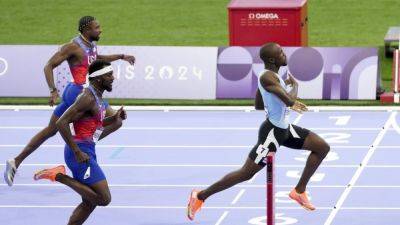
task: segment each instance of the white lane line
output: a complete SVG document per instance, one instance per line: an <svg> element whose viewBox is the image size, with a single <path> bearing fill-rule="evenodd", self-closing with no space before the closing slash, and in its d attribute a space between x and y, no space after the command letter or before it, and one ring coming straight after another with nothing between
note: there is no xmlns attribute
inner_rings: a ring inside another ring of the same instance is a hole
<svg viewBox="0 0 400 225"><path fill-rule="evenodd" d="M226 130L230 131L237 130L256 130L260 129L257 127L121 127L120 130L184 130L182 131L189 130ZM344 131L372 131L381 130L381 127L369 127L363 128L351 127L347 128L343 127L311 127L310 130L319 131L329 131L333 130ZM45 127L39 126L0 126L0 130L35 130L42 129ZM294 120L293 124L296 125L302 117L304 115L300 115ZM398 130L395 128L389 128L389 130Z"/></svg>
<svg viewBox="0 0 400 225"><path fill-rule="evenodd" d="M255 146L251 145L104 145L98 144L100 145L96 145L96 148L152 148L173 148L177 149L196 148L221 148L236 149L251 148ZM368 145L332 145L331 148L335 148L356 149L367 149L371 147ZM26 146L26 144L0 144L0 148L7 148L16 147L20 148ZM39 147L44 148L63 148L66 146L63 144L46 144ZM381 146L378 148L400 148L400 146Z"/></svg>
<svg viewBox="0 0 400 225"><path fill-rule="evenodd" d="M109 184L110 187L118 187L123 188L127 187L132 188L141 188L145 187L152 188L178 188L201 187L207 187L211 184ZM15 183L17 184L13 184L13 186L20 186L41 187L65 187L65 185L56 183ZM306 187L313 188L344 188L347 186L345 185L309 185ZM259 184L249 185L242 185L238 184L240 185L235 185L234 188L266 188L266 185ZM276 187L281 188L292 188L293 185L276 185ZM8 185L4 183L0 183L0 186L6 186ZM375 186L370 186L373 187Z"/></svg>
<svg viewBox="0 0 400 225"><path fill-rule="evenodd" d="M303 114L299 114L293 122L292 124L295 125L297 125L303 116Z"/></svg>
<svg viewBox="0 0 400 225"><path fill-rule="evenodd" d="M174 148L178 149L187 148L230 148L228 149L237 148L251 148L254 146L250 145L104 145L98 144L100 145L96 145L96 148ZM39 147L58 148L64 148L66 144L44 144L46 145L42 145ZM27 145L25 144L0 144L0 147L24 147ZM364 148L369 146L363 146Z"/></svg>
<svg viewBox="0 0 400 225"><path fill-rule="evenodd" d="M216 225L220 225L227 216L229 213L229 211L224 211L224 212L215 224Z"/></svg>
<svg viewBox="0 0 400 225"><path fill-rule="evenodd" d="M244 148L249 149L247 148L251 148L254 146L246 145L104 145L98 144L100 145L96 145L96 149L101 148L127 148L124 150L127 150L131 148L154 148L152 149L159 148L173 148L177 150L185 149L190 148L213 149L217 148L220 149L227 149L231 150L234 149L238 149L242 150ZM26 144L0 144L0 148L9 148L16 147L21 148L26 146ZM63 144L46 144L39 147L44 148L63 148L66 146ZM368 146L363 146L363 148L368 148ZM356 148L361 148L361 146L360 146Z"/></svg>
<svg viewBox="0 0 400 225"><path fill-rule="evenodd" d="M205 111L207 113L226 111L230 113L251 112L255 114L260 114L264 113L254 109L254 106L124 106L124 110L138 112L147 111L162 112L166 110L170 111L185 112L201 112ZM373 113L382 113L387 112L396 111L400 110L398 106L311 106L307 108L310 110L306 114L313 114L313 111L316 112L324 111L328 112L335 111L343 112L343 111L356 113L361 112L366 112L370 111ZM44 111L52 111L55 109L49 106L43 105L0 105L0 110L24 110L29 111L33 110ZM111 106L114 107L120 107L118 106Z"/></svg>
<svg viewBox="0 0 400 225"><path fill-rule="evenodd" d="M240 164L99 164L100 166L105 167L204 167L208 167L213 168L213 167L236 168L243 166ZM22 167L36 167L41 166L46 167L57 166L65 162L61 162L59 163L24 163L19 166ZM357 168L361 165L358 164L350 165L330 165L324 164L319 167L324 168ZM400 168L400 165L365 165L366 168ZM292 165L286 164L279 164L275 167L282 168L301 168L305 165L301 165L293 164ZM252 183L258 175L260 173L256 173L247 183ZM6 163L0 163L0 166L6 166Z"/></svg>
<svg viewBox="0 0 400 225"><path fill-rule="evenodd" d="M330 225L333 221L336 215L341 208L344 202L355 184L359 178L362 172L368 163L376 149L384 137L387 131L387 129L391 124L393 120L396 116L397 112L392 112L390 115L383 128L379 133L375 140L374 141L371 147L362 161L359 168L358 168L350 181L348 185L348 188L346 188L340 197L333 210L332 210L324 224L325 225Z"/></svg>
<svg viewBox="0 0 400 225"><path fill-rule="evenodd" d="M231 205L235 205L243 195L244 194L246 190L245 189L241 189L237 195L236 196L231 203Z"/></svg>
<svg viewBox="0 0 400 225"><path fill-rule="evenodd" d="M132 188L141 188L145 187L152 188L178 188L201 187L206 187L211 184L109 184L110 187L123 188L127 187ZM24 186L33 187L66 187L65 185L56 183L17 183L12 185L17 186L26 187ZM400 188L400 185L356 185L352 188L372 188L370 189L379 188ZM348 185L308 185L307 188L346 188ZM233 188L266 188L266 185L258 184L254 184L252 185L237 185ZM292 188L294 185L276 185L277 188ZM4 183L0 183L0 186L7 187L8 185Z"/></svg>
<svg viewBox="0 0 400 225"><path fill-rule="evenodd" d="M400 128L397 122L396 117L393 117L392 119L392 123L391 124L394 130L396 130L397 133L400 134Z"/></svg>
<svg viewBox="0 0 400 225"><path fill-rule="evenodd" d="M137 205L139 206L134 206L126 205L128 206L112 205L107 206L98 209L164 209L186 209L186 206L143 206ZM0 208L76 208L76 205L0 205ZM246 207L230 206L212 206L210 207L203 207L202 209L212 210L216 209L218 210L222 209L243 210L266 209L262 206L250 206ZM400 210L400 207L343 207L342 210ZM295 206L293 207L276 207L277 209L284 210L305 210L299 206ZM227 216L229 212L225 211L218 221L221 223L223 219ZM318 210L331 210L333 207L318 207Z"/></svg>

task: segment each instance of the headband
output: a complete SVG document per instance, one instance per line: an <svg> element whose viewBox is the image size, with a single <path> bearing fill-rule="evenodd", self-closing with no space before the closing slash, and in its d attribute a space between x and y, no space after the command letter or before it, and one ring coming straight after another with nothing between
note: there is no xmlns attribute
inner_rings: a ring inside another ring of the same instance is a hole
<svg viewBox="0 0 400 225"><path fill-rule="evenodd" d="M90 74L89 73L89 77L91 77L91 78L107 74L108 73L113 71L113 70L112 66L109 66L105 67Z"/></svg>

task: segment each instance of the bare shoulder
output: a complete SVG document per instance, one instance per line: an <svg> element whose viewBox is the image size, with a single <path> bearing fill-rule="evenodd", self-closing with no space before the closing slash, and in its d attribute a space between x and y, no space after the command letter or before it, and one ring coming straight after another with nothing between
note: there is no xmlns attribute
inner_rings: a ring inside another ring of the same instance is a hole
<svg viewBox="0 0 400 225"><path fill-rule="evenodd" d="M278 83L279 81L279 80L274 72L270 71L266 71L259 77L261 78L259 78L262 84L265 85L273 85Z"/></svg>
<svg viewBox="0 0 400 225"><path fill-rule="evenodd" d="M79 108L83 107L88 108L95 106L95 102L96 102L95 98L91 92L86 88L84 89L83 89L82 93L77 97L76 102L75 102L78 107Z"/></svg>
<svg viewBox="0 0 400 225"><path fill-rule="evenodd" d="M74 42L71 42L63 44L60 48L60 52L67 52L71 53L78 52L80 50L80 46Z"/></svg>

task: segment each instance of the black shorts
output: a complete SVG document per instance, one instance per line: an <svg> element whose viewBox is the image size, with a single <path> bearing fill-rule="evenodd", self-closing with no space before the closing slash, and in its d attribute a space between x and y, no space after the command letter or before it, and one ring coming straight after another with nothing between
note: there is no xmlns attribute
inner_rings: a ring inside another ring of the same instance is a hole
<svg viewBox="0 0 400 225"><path fill-rule="evenodd" d="M310 132L308 129L302 128L298 126L290 124L287 129L284 129L274 126L268 119L262 123L259 130L258 139L257 143L249 153L249 158L257 164L261 166L266 166L266 158L268 151L275 151L282 145L294 149L302 149L304 142L306 138Z"/></svg>

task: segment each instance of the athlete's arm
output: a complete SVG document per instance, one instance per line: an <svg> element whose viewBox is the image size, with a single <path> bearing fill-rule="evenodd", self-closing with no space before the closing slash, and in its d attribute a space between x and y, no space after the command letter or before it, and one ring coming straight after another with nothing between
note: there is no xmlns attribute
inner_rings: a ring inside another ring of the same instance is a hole
<svg viewBox="0 0 400 225"><path fill-rule="evenodd" d="M292 96L288 93L282 87L279 82L279 80L273 72L269 71L266 71L260 78L261 85L263 86L265 90L275 95L283 101L287 106L300 113L308 110L306 105L296 100L296 97Z"/></svg>
<svg viewBox="0 0 400 225"><path fill-rule="evenodd" d="M121 117L122 120L125 120L127 117L126 112L123 108L122 105L120 109L116 110L112 109L109 105L106 110L106 117L103 121L103 127L109 126L117 121L118 121L118 117Z"/></svg>
<svg viewBox="0 0 400 225"><path fill-rule="evenodd" d="M135 57L130 55L118 54L114 54L116 55L99 55L98 54L97 59L104 60L108 62L110 62L115 61L120 59L126 61L132 65L135 63Z"/></svg>
<svg viewBox="0 0 400 225"><path fill-rule="evenodd" d="M78 48L77 44L72 43L68 43L63 46L49 59L44 68L44 72L46 80L47 83L51 94L49 102L50 106L53 106L55 102L57 99L58 95L56 87L54 81L53 69L55 68L62 63L62 62L75 55Z"/></svg>
<svg viewBox="0 0 400 225"><path fill-rule="evenodd" d="M298 84L296 80L295 80L291 74L288 74L288 79L284 81L286 85L290 85L292 88L289 92L288 94L294 98L297 99L298 93Z"/></svg>
<svg viewBox="0 0 400 225"><path fill-rule="evenodd" d="M262 97L259 89L258 88L256 93L255 100L255 109L258 110L262 110L264 109L264 105Z"/></svg>
<svg viewBox="0 0 400 225"><path fill-rule="evenodd" d="M270 71L266 71L262 76L261 74L260 80L262 87L267 91L275 95L283 101L286 105L290 107L293 106L296 99L288 94L280 84L278 79L274 73Z"/></svg>
<svg viewBox="0 0 400 225"><path fill-rule="evenodd" d="M124 119L125 120L127 118L126 113L122 106L120 109L116 111L112 109L112 110L116 112L112 117L112 119L105 124L103 120L103 123L104 129L102 133L99 138L99 140L100 140L119 129L122 125ZM109 118L111 118L110 116Z"/></svg>
<svg viewBox="0 0 400 225"><path fill-rule="evenodd" d="M118 111L116 110L114 110L109 104L108 107L106 109L106 117L112 116L116 114L115 113Z"/></svg>
<svg viewBox="0 0 400 225"><path fill-rule="evenodd" d="M70 129L69 124L78 120L93 109L95 105L95 100L91 94L84 90L84 92L78 96L77 100L66 110L56 123L56 125L61 135L66 143L72 150L78 162L83 162L88 161L89 157L79 149L78 145L74 141Z"/></svg>

